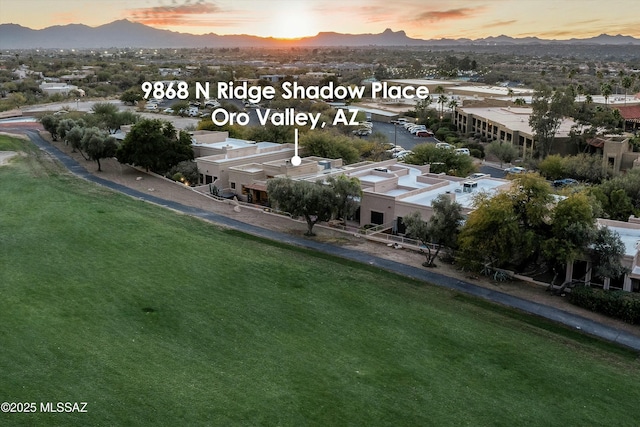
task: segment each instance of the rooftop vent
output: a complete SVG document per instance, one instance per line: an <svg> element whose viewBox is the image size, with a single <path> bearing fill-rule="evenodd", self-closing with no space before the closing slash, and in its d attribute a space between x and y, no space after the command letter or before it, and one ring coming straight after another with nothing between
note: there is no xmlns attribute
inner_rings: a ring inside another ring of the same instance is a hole
<svg viewBox="0 0 640 427"><path fill-rule="evenodd" d="M318 164L320 166L325 170L331 169L331 162L326 160L322 160L324 161L319 161Z"/></svg>

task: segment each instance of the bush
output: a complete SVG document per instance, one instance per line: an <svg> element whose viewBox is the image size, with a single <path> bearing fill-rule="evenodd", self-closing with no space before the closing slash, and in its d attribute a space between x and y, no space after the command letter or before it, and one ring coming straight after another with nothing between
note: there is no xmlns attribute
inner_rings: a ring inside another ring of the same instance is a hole
<svg viewBox="0 0 640 427"><path fill-rule="evenodd" d="M477 158L484 159L485 157L485 150L483 145L479 143L473 142L468 142L464 144L463 143L463 147L469 148L472 156Z"/></svg>
<svg viewBox="0 0 640 427"><path fill-rule="evenodd" d="M476 158L483 159L484 157L484 152L481 151L475 148L471 148L470 150L470 154L471 156Z"/></svg>
<svg viewBox="0 0 640 427"><path fill-rule="evenodd" d="M562 156L555 154L557 155L550 155L540 162L538 166L540 174L546 178L550 180L555 180L563 178L566 178L567 172L567 168L566 161Z"/></svg>
<svg viewBox="0 0 640 427"><path fill-rule="evenodd" d="M569 296L569 301L578 306L612 317L617 318L631 324L640 324L640 296L623 291L608 291L584 286L573 288Z"/></svg>

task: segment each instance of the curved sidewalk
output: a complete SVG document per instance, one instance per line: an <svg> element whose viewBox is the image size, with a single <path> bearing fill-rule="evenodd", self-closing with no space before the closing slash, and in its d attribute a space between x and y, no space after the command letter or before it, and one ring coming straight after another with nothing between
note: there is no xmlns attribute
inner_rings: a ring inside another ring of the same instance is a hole
<svg viewBox="0 0 640 427"><path fill-rule="evenodd" d="M587 334L640 351L640 338L629 333L562 310L516 297L497 291L485 288L460 280L422 269L392 261L347 248L300 238L239 221L228 217L150 195L98 177L90 173L76 161L42 138L37 131L26 131L31 141L42 150L52 155L74 174L87 180L133 197L166 207L260 237L314 250L358 262L374 266L412 278L478 297L548 319L582 331Z"/></svg>

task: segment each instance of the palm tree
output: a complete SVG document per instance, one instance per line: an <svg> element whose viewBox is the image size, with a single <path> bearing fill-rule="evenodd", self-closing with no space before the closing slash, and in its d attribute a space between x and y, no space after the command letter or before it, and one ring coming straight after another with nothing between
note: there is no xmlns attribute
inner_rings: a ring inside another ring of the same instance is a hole
<svg viewBox="0 0 640 427"><path fill-rule="evenodd" d="M448 104L448 106L452 111L454 114L458 104L458 103L455 99L451 99Z"/></svg>
<svg viewBox="0 0 640 427"><path fill-rule="evenodd" d="M633 81L635 76L631 75L627 75L622 78L622 85L625 90L625 104L626 106L628 90L630 89L633 84Z"/></svg>
<svg viewBox="0 0 640 427"><path fill-rule="evenodd" d="M584 87L580 84L579 83L576 87L576 92L578 96L578 100L579 102L579 97L584 94Z"/></svg>
<svg viewBox="0 0 640 427"><path fill-rule="evenodd" d="M592 96L589 94L588 93L585 97L585 101L584 102L587 106L591 104L592 104L593 100Z"/></svg>
<svg viewBox="0 0 640 427"><path fill-rule="evenodd" d="M448 104L448 106L451 110L452 123L453 121L455 124L455 114L458 103L455 99L451 99Z"/></svg>
<svg viewBox="0 0 640 427"><path fill-rule="evenodd" d="M605 107L608 107L608 99L612 92L612 87L610 83L602 83L601 86L601 92L605 99Z"/></svg>
<svg viewBox="0 0 640 427"><path fill-rule="evenodd" d="M438 103L440 104L440 121L442 121L443 117L443 112L444 104L448 101L448 97L444 95L440 95L438 99Z"/></svg>

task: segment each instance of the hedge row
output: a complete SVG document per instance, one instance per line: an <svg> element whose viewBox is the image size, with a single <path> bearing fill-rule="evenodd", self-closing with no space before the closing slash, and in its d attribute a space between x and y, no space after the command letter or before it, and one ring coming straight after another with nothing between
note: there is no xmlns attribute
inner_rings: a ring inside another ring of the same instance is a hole
<svg viewBox="0 0 640 427"><path fill-rule="evenodd" d="M640 324L640 296L623 291L609 291L583 286L573 288L569 296L569 301L578 306L612 317L620 319L631 324Z"/></svg>

